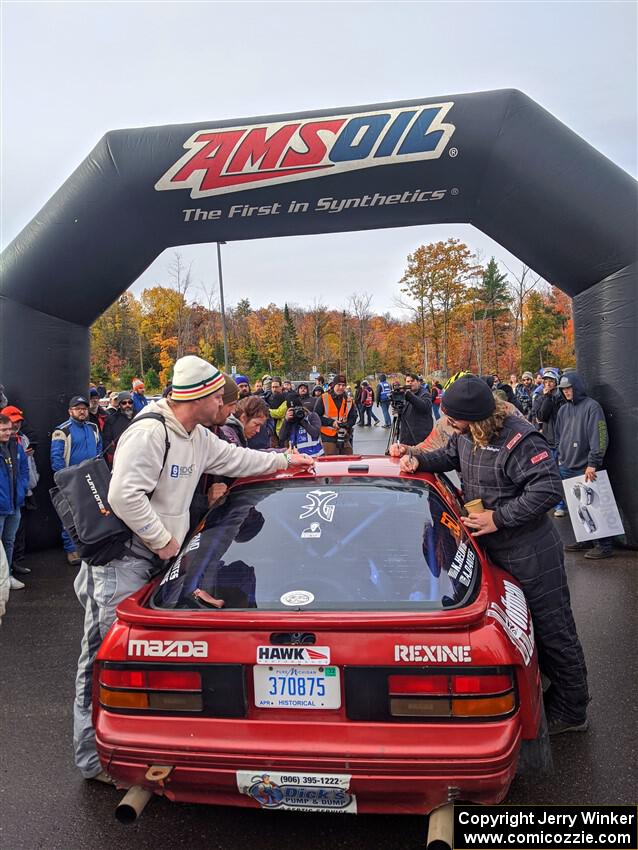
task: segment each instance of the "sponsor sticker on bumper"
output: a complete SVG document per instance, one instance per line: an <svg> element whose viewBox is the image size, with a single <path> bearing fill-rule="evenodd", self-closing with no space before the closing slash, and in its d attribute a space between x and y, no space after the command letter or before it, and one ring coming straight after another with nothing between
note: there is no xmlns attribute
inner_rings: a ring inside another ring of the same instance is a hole
<svg viewBox="0 0 638 850"><path fill-rule="evenodd" d="M237 786L240 793L250 796L264 809L273 809L316 812L357 813L356 796L349 793L351 776L343 774L313 774L272 772L257 770L255 771L236 771Z"/></svg>

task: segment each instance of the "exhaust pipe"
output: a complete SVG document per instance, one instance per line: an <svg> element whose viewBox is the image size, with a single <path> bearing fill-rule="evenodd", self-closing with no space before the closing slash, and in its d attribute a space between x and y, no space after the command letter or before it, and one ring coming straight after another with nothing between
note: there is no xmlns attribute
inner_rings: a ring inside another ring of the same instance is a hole
<svg viewBox="0 0 638 850"><path fill-rule="evenodd" d="M116 819L121 823L127 825L132 824L138 818L153 795L152 792L140 786L132 786L123 798L117 807L115 813Z"/></svg>
<svg viewBox="0 0 638 850"><path fill-rule="evenodd" d="M453 846L454 826L454 807L452 803L448 803L430 813L426 845L426 850L452 850Z"/></svg>
<svg viewBox="0 0 638 850"><path fill-rule="evenodd" d="M115 815L118 821L123 824L131 824L138 818L153 795L153 792L146 789L141 786L137 785L131 787L116 809ZM167 779L173 770L173 766L151 765L144 776L147 781L156 783L160 787L164 787L164 780Z"/></svg>

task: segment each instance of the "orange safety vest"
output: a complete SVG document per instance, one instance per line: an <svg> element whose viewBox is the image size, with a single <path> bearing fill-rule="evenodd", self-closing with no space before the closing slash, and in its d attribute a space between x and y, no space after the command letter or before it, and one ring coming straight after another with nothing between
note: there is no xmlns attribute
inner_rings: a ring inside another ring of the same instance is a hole
<svg viewBox="0 0 638 850"><path fill-rule="evenodd" d="M338 410L331 394L326 392L322 395L322 399L324 408L324 414L327 418L336 419L346 419L352 407L352 400L344 392L343 400ZM336 437L337 433L337 428L322 425L321 432L324 436ZM345 411L344 408L344 401L345 403Z"/></svg>

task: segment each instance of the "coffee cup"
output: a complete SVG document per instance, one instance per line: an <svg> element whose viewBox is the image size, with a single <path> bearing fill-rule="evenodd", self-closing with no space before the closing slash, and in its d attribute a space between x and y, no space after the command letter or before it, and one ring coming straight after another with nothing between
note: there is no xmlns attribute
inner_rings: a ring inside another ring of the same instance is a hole
<svg viewBox="0 0 638 850"><path fill-rule="evenodd" d="M481 499L475 499L465 503L464 507L468 512L468 514L473 513L477 513L484 512L485 508Z"/></svg>

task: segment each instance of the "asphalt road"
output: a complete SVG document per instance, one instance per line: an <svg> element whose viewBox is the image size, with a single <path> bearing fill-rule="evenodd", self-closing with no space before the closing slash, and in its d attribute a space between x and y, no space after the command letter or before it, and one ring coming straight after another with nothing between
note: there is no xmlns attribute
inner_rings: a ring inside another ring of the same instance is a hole
<svg viewBox="0 0 638 850"><path fill-rule="evenodd" d="M171 804L161 799L152 800L137 823L125 828L114 819L114 809L123 792L83 780L74 768L71 750L72 705L75 669L82 626L82 612L71 589L76 570L67 565L61 549L30 554L27 564L32 568L25 590L12 592L7 613L0 629L0 849L5 850L117 850L126 845L145 850L188 848L192 850L255 848L262 850L390 850L410 850L424 846L426 818L378 816L345 817ZM515 780L507 802L567 804L635 803L637 798L636 631L638 553L617 553L613 559L599 562L585 560L579 553L566 556L575 617L588 662L592 695L589 732L554 739L555 774L539 782ZM380 428L357 429L355 451L381 453L388 432ZM562 534L569 537L569 519L558 521Z"/></svg>

